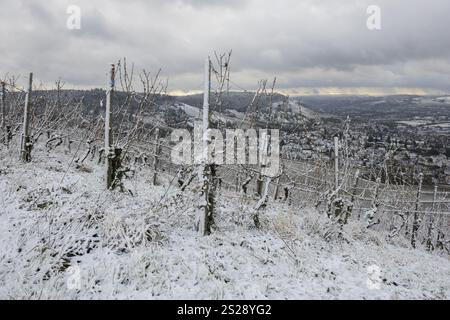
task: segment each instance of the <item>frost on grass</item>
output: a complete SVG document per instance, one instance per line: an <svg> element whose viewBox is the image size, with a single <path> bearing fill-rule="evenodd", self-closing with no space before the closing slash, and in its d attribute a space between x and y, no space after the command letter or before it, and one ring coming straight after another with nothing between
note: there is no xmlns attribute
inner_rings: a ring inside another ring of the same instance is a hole
<svg viewBox="0 0 450 320"><path fill-rule="evenodd" d="M326 217L312 209L298 209L283 203L270 202L259 213L261 228L255 230L251 214L255 201L224 190L219 193L214 230L212 236L202 238L193 230L197 208L194 195L188 192L180 193L178 187L170 184L170 174L162 178L161 186L151 186L151 172L144 169L124 183L134 194L102 191L102 169L94 163L86 163L83 170L67 165L70 161L67 155L53 153L44 157L37 151L33 164L16 164L14 154L3 151L0 163L0 298L13 299L106 299L110 298L173 299L294 299L298 298L327 299L395 299L404 298L450 299L450 266L448 257L441 257L405 247L406 240L398 237L387 243L385 234L366 229L364 224L353 220L341 230ZM379 289L370 289L368 269L373 266L379 267Z"/></svg>

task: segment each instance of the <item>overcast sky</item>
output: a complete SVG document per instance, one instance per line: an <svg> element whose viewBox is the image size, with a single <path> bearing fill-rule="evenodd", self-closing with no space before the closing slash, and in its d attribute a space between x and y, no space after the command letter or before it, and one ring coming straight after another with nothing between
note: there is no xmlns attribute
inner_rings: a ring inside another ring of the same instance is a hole
<svg viewBox="0 0 450 320"><path fill-rule="evenodd" d="M160 68L169 80L169 90L175 93L201 91L203 61L207 55L232 49L232 80L242 88L255 89L258 79L278 77L278 90L292 94L369 93L450 93L450 1L446 0L272 0L73 0L0 0L0 78L7 73L21 75L20 84L24 85L26 73L33 70L36 79L49 84L60 77L67 83L65 87L105 87L108 65L125 56L139 68L155 71ZM78 5L81 9L81 30L70 30L65 26L69 16L66 12L68 5ZM369 30L365 24L369 16L366 11L369 5L378 5L381 9L381 30Z"/></svg>

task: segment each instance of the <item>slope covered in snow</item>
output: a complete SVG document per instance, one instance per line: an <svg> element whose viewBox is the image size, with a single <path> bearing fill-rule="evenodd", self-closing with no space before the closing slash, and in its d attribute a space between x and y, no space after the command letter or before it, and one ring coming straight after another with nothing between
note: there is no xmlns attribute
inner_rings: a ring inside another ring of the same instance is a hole
<svg viewBox="0 0 450 320"><path fill-rule="evenodd" d="M194 107L184 103L178 103L177 106L182 110L190 117L196 119L201 119L202 115L202 110L198 108Z"/></svg>
<svg viewBox="0 0 450 320"><path fill-rule="evenodd" d="M249 213L256 200L242 197L231 191L221 190L217 206L216 227L212 235L204 238L198 236L194 229L196 194L189 192L181 193L170 175L160 176L160 186L153 187L150 181L151 173L148 168L137 169L136 174L125 182L125 186L130 192L105 192L102 178L103 170L95 161L88 161L85 165L75 166L72 154L59 150L49 153L43 150L35 150L33 164L18 164L16 150L0 150L0 298L7 299L29 298L34 299L104 299L108 298L175 299L398 299L450 299L450 265L448 257L443 257L407 248L407 241L399 237L389 244L383 235L366 229L358 222L352 222L344 228L343 239L333 236L335 231L326 216L311 209L299 209L283 203L270 203L261 213L261 229L254 229Z"/></svg>
<svg viewBox="0 0 450 320"><path fill-rule="evenodd" d="M289 99L289 106L294 113L300 114L306 118L311 120L320 118L320 116L314 111L308 108L301 104L301 101L300 101L296 99Z"/></svg>

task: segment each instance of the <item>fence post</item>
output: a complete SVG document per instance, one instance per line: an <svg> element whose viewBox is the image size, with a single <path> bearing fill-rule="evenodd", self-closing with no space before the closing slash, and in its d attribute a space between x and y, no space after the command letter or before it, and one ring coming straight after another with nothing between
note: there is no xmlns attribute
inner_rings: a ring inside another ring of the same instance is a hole
<svg viewBox="0 0 450 320"><path fill-rule="evenodd" d="M153 169L153 173L152 184L155 186L157 183L157 171L159 155L160 150L159 139L159 128L156 128L155 131L155 139L154 154Z"/></svg>
<svg viewBox="0 0 450 320"><path fill-rule="evenodd" d="M274 196L274 200L276 201L278 200L279 192L280 181L280 177L279 176L276 180L275 185Z"/></svg>
<svg viewBox="0 0 450 320"><path fill-rule="evenodd" d="M1 116L0 114L1 120L0 119L1 123L2 139L1 137L0 140L4 139L4 143L7 144L8 144L7 132L6 127L6 113L5 109L6 101L6 91L5 86L6 86L5 82L2 81L1 84L1 93L2 95L0 108Z"/></svg>
<svg viewBox="0 0 450 320"><path fill-rule="evenodd" d="M105 124L105 149L104 153L106 161L106 186L108 190L111 189L115 177L114 162L115 153L113 149L112 119L112 114L111 101L113 97L115 82L115 65L111 63L109 87L106 96Z"/></svg>
<svg viewBox="0 0 450 320"><path fill-rule="evenodd" d="M374 207L378 208L379 204L379 197L381 181L381 177L378 177L376 180L376 184L375 193L373 201L373 207Z"/></svg>
<svg viewBox="0 0 450 320"><path fill-rule="evenodd" d="M435 218L434 220L435 213L434 215L435 210L435 206L437 198L437 192L438 188L437 184L434 188L433 198L432 209L432 213L430 213L429 222L427 233L427 249L428 251L432 251L432 232L434 224Z"/></svg>
<svg viewBox="0 0 450 320"><path fill-rule="evenodd" d="M420 173L419 178L419 183L417 191L415 206L414 217L412 228L411 243L412 247L416 249L417 232L419 228L420 221L419 214L418 209L419 211L421 193L422 189L423 175L423 173Z"/></svg>
<svg viewBox="0 0 450 320"><path fill-rule="evenodd" d="M30 141L29 123L31 99L33 77L33 73L30 73L29 78L29 83L25 98L24 115L23 124L23 128L21 140L21 146L20 157L22 161L27 162L31 162L31 149L32 147Z"/></svg>
<svg viewBox="0 0 450 320"><path fill-rule="evenodd" d="M259 197L261 197L263 193L263 185L264 181L262 176L261 173L259 173L256 179L256 192Z"/></svg>
<svg viewBox="0 0 450 320"><path fill-rule="evenodd" d="M435 247L436 249L440 249L443 250L444 248L444 238L445 236L443 232L442 232L444 216L442 214L439 216L439 220L436 240Z"/></svg>
<svg viewBox="0 0 450 320"><path fill-rule="evenodd" d="M334 137L334 149L335 157L334 161L335 171L335 186L336 196L339 186L339 141L338 137Z"/></svg>
<svg viewBox="0 0 450 320"><path fill-rule="evenodd" d="M444 245L443 241L445 236L443 232L442 231L445 217L442 213L440 214L439 215L437 225L437 233L436 240L434 248L443 250L444 249Z"/></svg>
<svg viewBox="0 0 450 320"><path fill-rule="evenodd" d="M208 147L209 139L208 135L209 127L209 97L211 85L211 63L208 57L205 62L204 79L203 123L202 124L203 128L202 133L202 164L199 169L199 175L201 186L200 210L197 225L197 230L201 236L204 236L210 234L210 230L212 219L213 194L210 192L211 182L211 167L208 162Z"/></svg>
<svg viewBox="0 0 450 320"><path fill-rule="evenodd" d="M375 193L373 197L372 209L367 212L366 215L367 223L367 228L370 228L380 223L380 219L374 220L379 208L380 204L379 198L381 181L381 177L377 177L376 182Z"/></svg>
<svg viewBox="0 0 450 320"><path fill-rule="evenodd" d="M359 182L359 178L360 172L358 168L355 173L353 186L351 195L350 204L347 209L348 215L348 217L346 217L345 222L346 224L348 218L353 212L354 204L356 196L358 184Z"/></svg>
<svg viewBox="0 0 450 320"><path fill-rule="evenodd" d="M235 191L238 192L240 191L240 181L241 173L239 171L236 173L235 180Z"/></svg>

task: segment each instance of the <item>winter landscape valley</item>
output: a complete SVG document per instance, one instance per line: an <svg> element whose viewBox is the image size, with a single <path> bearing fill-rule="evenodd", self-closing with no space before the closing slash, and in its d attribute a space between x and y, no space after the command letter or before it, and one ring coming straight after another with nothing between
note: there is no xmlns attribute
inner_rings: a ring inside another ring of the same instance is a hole
<svg viewBox="0 0 450 320"><path fill-rule="evenodd" d="M413 225L417 183L402 186L392 178L380 180L370 176L383 171L386 164L384 154L379 163L374 157L369 165L349 149L343 157L342 171L347 166L361 166L361 179L355 190L353 174L342 173L345 186L338 187L347 207L352 200L353 211L336 213L337 198L329 192L334 190L334 162L332 139L342 129L349 141L365 133L345 133L347 117L342 117L340 128L326 136L330 115L301 106L298 99L277 96L273 104L278 120L271 120L272 124L295 127L292 134L283 138L303 148L292 150L292 143L282 145L283 174L271 183L267 191L258 190L258 175L245 166L225 166L217 171L220 187L216 186L214 204L214 223L208 236L200 236L196 227L201 189L194 169L170 164L170 135L163 130L172 125L163 119L182 119L181 126L188 126L201 116L201 109L182 102L196 97L164 98L159 109L152 110L152 119L161 129L156 141L155 132L133 144L134 152L123 159L124 176L119 187L109 191L105 189L105 161L101 155L103 132L93 113L80 112L67 118L56 116L55 123L67 122L61 130L49 126L33 145L31 162L19 161L19 135L14 135L8 147L2 144L0 168L1 238L0 297L7 299L448 299L450 294L450 276L447 203L427 205L427 192L421 195L419 243L415 249L411 246L411 229ZM235 93L226 102L234 106L216 116L238 124L241 118L233 115L245 105L235 104L236 97L251 99L252 95ZM59 92L41 92L51 104L58 103ZM432 217L434 222L431 232L432 250L427 250L428 225ZM404 184L415 179L414 172L403 172ZM50 113L35 116L37 129ZM261 126L269 114L261 111L256 122ZM61 91L67 101L78 93ZM330 145L330 150L315 149L315 144ZM445 186L441 186L440 193L445 201ZM84 101L89 101L90 94L84 92ZM264 206L256 207L265 196ZM394 136L401 137L402 126ZM253 219L258 210L258 225ZM267 97L261 97L261 103L268 102ZM158 156L156 163L153 153L156 149ZM344 224L342 214L349 215ZM359 153L363 148L353 146ZM439 240L439 233L446 234Z"/></svg>
<svg viewBox="0 0 450 320"><path fill-rule="evenodd" d="M414 300L450 301L450 39L449 0L353 0L168 0L80 0L66 1L0 0L0 301L18 311L33 309L16 305L23 300L70 300L62 311L73 316L79 310L91 315L78 301L105 300L145 300L145 316L181 319L280 317L282 313L304 317L309 300L359 300ZM107 310L130 318L132 308L116 302ZM366 306L360 315L391 314L386 308ZM312 314L331 310L337 315L336 305L322 308L312 303ZM42 316L62 314L47 307ZM416 312L409 305L403 311Z"/></svg>

